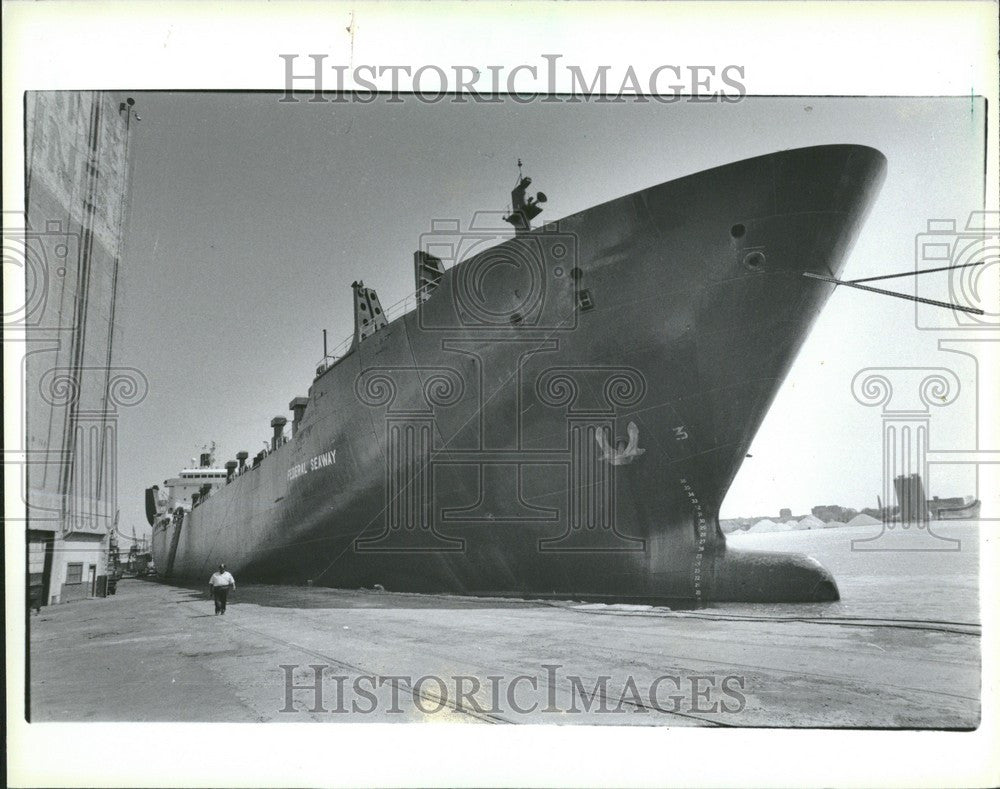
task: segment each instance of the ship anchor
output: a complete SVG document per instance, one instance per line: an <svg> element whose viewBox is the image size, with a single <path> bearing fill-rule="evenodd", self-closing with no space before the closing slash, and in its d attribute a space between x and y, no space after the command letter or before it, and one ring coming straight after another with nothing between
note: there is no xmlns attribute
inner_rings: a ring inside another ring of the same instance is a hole
<svg viewBox="0 0 1000 789"><path fill-rule="evenodd" d="M614 466L630 464L647 450L638 447L638 438L639 430L635 422L629 422L627 428L629 439L627 446L624 441L620 441L618 447L614 448L610 447L610 428L605 428L596 432L595 439L602 452L602 459Z"/></svg>

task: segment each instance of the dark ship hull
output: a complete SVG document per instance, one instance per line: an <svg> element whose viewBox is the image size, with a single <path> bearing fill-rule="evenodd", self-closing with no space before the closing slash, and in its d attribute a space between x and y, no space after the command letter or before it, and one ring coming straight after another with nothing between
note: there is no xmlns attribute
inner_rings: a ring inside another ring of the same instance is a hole
<svg viewBox="0 0 1000 789"><path fill-rule="evenodd" d="M836 277L885 171L885 157L871 148L838 144L781 152L716 168L625 196L512 239L447 270L426 303L371 335L316 379L292 438L180 517L165 517L153 528L154 559L167 576L206 579L221 560L242 579L423 592L703 602L715 600L806 601L837 599L836 583L818 563L802 555L738 552L728 547L718 524L718 509L813 321L834 288L802 275L805 271Z"/></svg>

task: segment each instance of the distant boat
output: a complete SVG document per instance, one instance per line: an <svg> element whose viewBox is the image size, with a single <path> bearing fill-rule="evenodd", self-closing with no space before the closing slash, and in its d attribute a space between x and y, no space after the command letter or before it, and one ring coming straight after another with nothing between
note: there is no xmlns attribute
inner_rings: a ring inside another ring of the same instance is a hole
<svg viewBox="0 0 1000 789"><path fill-rule="evenodd" d="M929 520L974 520L979 518L981 502L973 496L945 498L934 497L928 500L920 474L914 473L909 475L900 475L895 478L894 485L900 505L899 513L891 519L906 522L913 522Z"/></svg>
<svg viewBox="0 0 1000 789"><path fill-rule="evenodd" d="M933 499L927 501L927 506L932 520L978 520L980 516L981 501L970 496L965 498Z"/></svg>

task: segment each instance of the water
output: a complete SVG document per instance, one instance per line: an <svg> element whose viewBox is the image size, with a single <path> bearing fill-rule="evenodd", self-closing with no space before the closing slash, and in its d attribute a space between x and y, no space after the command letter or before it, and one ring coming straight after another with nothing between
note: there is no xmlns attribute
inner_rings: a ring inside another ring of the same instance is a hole
<svg viewBox="0 0 1000 789"><path fill-rule="evenodd" d="M902 619L980 624L979 583L979 523L974 521L935 521L930 526L930 530L944 539L936 539L923 531L902 530L898 524L891 530L879 525L758 534L740 533L727 535L730 546L750 550L773 550L804 553L817 559L833 574L840 590L841 600L835 603L811 604L718 604L712 610L783 616L818 616Z"/></svg>

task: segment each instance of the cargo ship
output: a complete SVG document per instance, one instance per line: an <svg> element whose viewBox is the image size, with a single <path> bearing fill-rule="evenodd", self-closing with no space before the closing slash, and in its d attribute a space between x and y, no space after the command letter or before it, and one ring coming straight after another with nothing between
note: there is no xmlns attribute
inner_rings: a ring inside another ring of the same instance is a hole
<svg viewBox="0 0 1000 789"><path fill-rule="evenodd" d="M386 315L374 290L353 282L355 331L332 356L325 353L306 394L290 399L291 418L275 416L268 448L252 458L244 451L218 467L210 455L145 493L154 561L166 578L205 580L220 561L243 580L429 593L653 602L691 606L719 601L813 602L839 599L836 582L821 564L806 555L742 551L728 546L718 522L719 507L817 315L825 303L885 174L885 157L870 147L842 144L787 150L728 164L650 187L534 228L546 200L519 171L506 216L477 215L466 230L438 222L413 257L416 293L398 316Z"/></svg>

